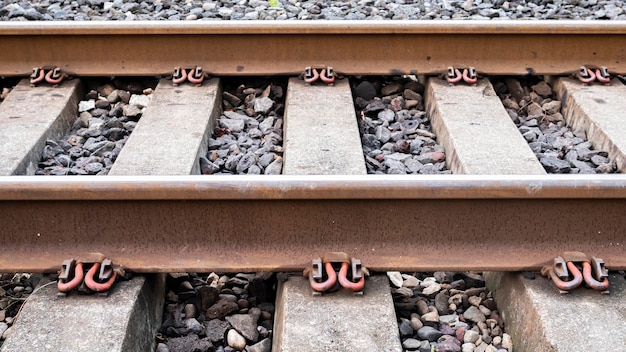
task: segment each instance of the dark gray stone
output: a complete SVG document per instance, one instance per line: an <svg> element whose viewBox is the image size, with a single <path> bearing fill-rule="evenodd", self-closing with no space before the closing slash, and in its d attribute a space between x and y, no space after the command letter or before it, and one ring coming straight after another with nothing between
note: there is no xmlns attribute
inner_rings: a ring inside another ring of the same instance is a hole
<svg viewBox="0 0 626 352"><path fill-rule="evenodd" d="M367 81L363 81L357 85L355 89L355 96L363 99L368 101L372 99L373 99L376 94L376 91L375 87L369 82Z"/></svg>
<svg viewBox="0 0 626 352"><path fill-rule="evenodd" d="M411 336L414 332L409 320L405 318L400 318L398 325L401 337L407 336Z"/></svg>
<svg viewBox="0 0 626 352"><path fill-rule="evenodd" d="M211 352L214 347L212 343L206 338L201 339L195 334L185 336L181 337L176 337L168 339L167 344L170 352Z"/></svg>
<svg viewBox="0 0 626 352"><path fill-rule="evenodd" d="M549 173L562 174L570 172L570 163L564 160L549 156L545 156L540 159L541 163L544 167Z"/></svg>
<svg viewBox="0 0 626 352"><path fill-rule="evenodd" d="M403 348L407 350L415 350L421 347L421 342L418 340L411 338L409 338L405 340L402 343Z"/></svg>
<svg viewBox="0 0 626 352"><path fill-rule="evenodd" d="M271 339L267 338L266 338L251 346L247 346L247 352L270 352L271 350L272 344Z"/></svg>
<svg viewBox="0 0 626 352"><path fill-rule="evenodd" d="M438 330L430 326L424 326L417 331L417 335L422 339L424 339L433 342L440 338L443 334Z"/></svg>
<svg viewBox="0 0 626 352"><path fill-rule="evenodd" d="M226 332L231 326L228 322L218 319L213 319L205 323L206 328L205 332L207 337L212 343L216 344L224 340Z"/></svg>
<svg viewBox="0 0 626 352"><path fill-rule="evenodd" d="M235 329L243 336L250 341L254 342L258 342L259 335L257 327L258 316L250 314L234 314L236 315L228 316L225 318L231 325Z"/></svg>

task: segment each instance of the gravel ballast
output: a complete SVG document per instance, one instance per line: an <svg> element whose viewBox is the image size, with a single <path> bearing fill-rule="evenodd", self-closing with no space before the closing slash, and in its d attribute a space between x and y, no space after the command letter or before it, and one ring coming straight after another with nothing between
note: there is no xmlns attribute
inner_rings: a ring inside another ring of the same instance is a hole
<svg viewBox="0 0 626 352"><path fill-rule="evenodd" d="M199 159L201 173L206 175L215 174L254 174L277 175L282 173L283 159L283 118L286 83L280 80L276 81L261 79L254 79L244 84L235 82L226 82L223 94L223 114L219 117L212 135L209 140L207 153Z"/></svg>
<svg viewBox="0 0 626 352"><path fill-rule="evenodd" d="M157 336L157 352L231 352L235 351L266 352L271 351L274 309L276 274L270 273L207 274L179 273L168 275L168 285L163 323Z"/></svg>
<svg viewBox="0 0 626 352"><path fill-rule="evenodd" d="M141 82L125 79L117 79L110 82L102 83L95 81L88 83L88 91L83 100L78 103L78 115L69 133L58 140L47 140L35 175L107 175L110 169L150 101L151 94L157 81Z"/></svg>
<svg viewBox="0 0 626 352"><path fill-rule="evenodd" d="M124 21L147 20L310 20L427 20L438 19L507 20L528 19L545 20L550 19L625 20L624 1L572 0L543 1L465 0L434 1L412 0L309 1L289 0L268 0L175 1L167 0L145 1L138 2L123 0L106 1L102 0L44 0L35 2L15 1L0 1L0 20L9 21L59 21L64 20L85 21L120 20Z"/></svg>
<svg viewBox="0 0 626 352"><path fill-rule="evenodd" d="M511 336L504 332L504 323L498 311L492 295L485 286L485 282L482 274L466 272L404 273L396 272L387 272L390 279L402 345L405 351L432 352L508 352L513 351Z"/></svg>
<svg viewBox="0 0 626 352"><path fill-rule="evenodd" d="M423 99L424 85L412 78L395 77L389 80L370 78L363 80L356 79L352 81L355 107L367 170L368 174L451 174L445 163L445 150L437 143L435 134L431 132L430 120L424 109Z"/></svg>
<svg viewBox="0 0 626 352"><path fill-rule="evenodd" d="M503 104L509 115L546 171L551 174L602 174L618 172L616 161L610 158L607 151L595 149L591 142L587 140L586 131L581 128L572 130L567 124L561 112L561 101L556 99L551 86L545 81L532 76L527 78L514 78L494 79L494 88L502 100Z"/></svg>

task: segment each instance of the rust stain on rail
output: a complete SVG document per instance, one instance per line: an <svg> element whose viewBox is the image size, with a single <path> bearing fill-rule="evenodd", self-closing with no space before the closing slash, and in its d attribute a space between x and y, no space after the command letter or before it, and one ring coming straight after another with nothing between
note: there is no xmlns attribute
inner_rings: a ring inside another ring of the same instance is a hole
<svg viewBox="0 0 626 352"><path fill-rule="evenodd" d="M64 259L88 252L101 252L127 269L138 272L209 271L301 270L314 257L329 251L343 251L363 260L364 265L375 270L537 270L562 251L578 250L605 259L608 269L626 269L626 258L624 254L626 204L623 199L361 199L209 200L150 200L0 201L1 226L0 271L53 271Z"/></svg>
<svg viewBox="0 0 626 352"><path fill-rule="evenodd" d="M228 22L182 25L141 23L112 26L103 23L78 25L65 23L55 24L0 25L0 45L12 48L0 57L0 75L27 75L32 68L46 65L61 67L64 71L78 75L160 75L171 71L176 66L202 66L206 71L216 75L256 75L297 74L309 65L329 65L342 74L439 74L451 65L475 66L481 74L562 74L576 71L583 64L606 66L613 73L626 73L626 55L623 49L626 45L626 24L614 22L610 24L584 21L540 21L536 23L453 21L429 23L414 21L373 23L306 21L306 24L282 23L234 23Z"/></svg>

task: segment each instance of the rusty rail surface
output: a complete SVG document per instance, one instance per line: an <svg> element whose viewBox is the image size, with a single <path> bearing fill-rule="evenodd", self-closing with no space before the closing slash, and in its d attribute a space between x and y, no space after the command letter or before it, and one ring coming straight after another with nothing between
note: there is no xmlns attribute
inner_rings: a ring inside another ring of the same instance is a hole
<svg viewBox="0 0 626 352"><path fill-rule="evenodd" d="M0 271L22 271L43 272L56 270L63 260L89 252L101 252L126 268L135 272L301 270L315 257L330 251L342 251L359 258L372 270L538 270L562 251L581 251L604 259L608 269L626 269L624 250L626 222L626 175L562 176L484 176L450 175L443 176L279 176L59 177L12 176L0 178Z"/></svg>
<svg viewBox="0 0 626 352"><path fill-rule="evenodd" d="M480 74L566 74L575 72L581 65L606 66L611 73L626 74L626 22L622 21L298 21L278 22L258 21L184 22L0 22L0 46L7 48L0 57L0 76L28 75L33 67L59 67L72 75L161 75L172 71L175 66L202 66L205 71L217 75L257 75L298 74L307 66L333 66L338 73L354 75L391 74L442 74L448 66L475 66Z"/></svg>

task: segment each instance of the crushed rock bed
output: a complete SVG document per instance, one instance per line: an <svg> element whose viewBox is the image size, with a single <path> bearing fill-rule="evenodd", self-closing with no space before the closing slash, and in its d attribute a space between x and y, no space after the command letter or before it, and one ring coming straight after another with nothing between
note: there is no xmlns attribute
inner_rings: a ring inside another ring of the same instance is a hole
<svg viewBox="0 0 626 352"><path fill-rule="evenodd" d="M625 4L623 0L566 0L554 2L550 1L462 0L438 1L406 0L360 0L338 1L284 0L223 0L215 1L193 0L160 0L139 2L124 0L77 0L73 1L49 0L30 2L0 1L0 20L9 21L57 21L61 20L88 21L114 20L118 21L153 20L294 20L423 20L439 19L506 20L526 19L545 20L549 19L622 20L626 19Z"/></svg>
<svg viewBox="0 0 626 352"><path fill-rule="evenodd" d="M208 150L205 156L201 156L199 160L201 173L206 175L217 174L254 174L277 175L282 173L283 159L283 119L286 88L286 79L252 79L244 83L232 80L224 82L225 88L223 94L223 113L218 119L214 130L208 142Z"/></svg>
<svg viewBox="0 0 626 352"><path fill-rule="evenodd" d="M157 352L228 352L239 351L270 352L272 344L271 340L273 327L276 273L207 274L168 274L165 309L163 323L159 330Z"/></svg>
<svg viewBox="0 0 626 352"><path fill-rule="evenodd" d="M424 85L412 78L395 77L390 79L369 77L365 79L351 79L355 107L365 160L368 174L451 174L445 163L446 154L443 147L436 143L436 135L432 133L430 120L424 109L423 97Z"/></svg>
<svg viewBox="0 0 626 352"><path fill-rule="evenodd" d="M573 130L568 126L561 112L561 102L556 98L551 86L545 81L535 77L525 78L516 78L510 77L491 80L495 89L509 115L546 171L552 174L602 174L618 172L616 161L609 158L608 152L604 150L596 150L587 137L585 130L581 128Z"/></svg>
<svg viewBox="0 0 626 352"><path fill-rule="evenodd" d="M405 273L395 272L388 272L403 348L407 351L432 352L508 352L513 351L511 336L504 332L504 324L491 293L485 286L485 281L481 274L466 272Z"/></svg>
<svg viewBox="0 0 626 352"><path fill-rule="evenodd" d="M0 346L2 346L3 341L12 333L12 326L19 312L22 305L34 290L41 278L41 275L22 273L11 274L8 273L4 274L0 274Z"/></svg>
<svg viewBox="0 0 626 352"><path fill-rule="evenodd" d="M83 100L78 103L78 115L69 133L58 140L46 140L41 159L35 174L40 175L107 175L115 161L150 101L151 95L158 82L154 79L141 80L117 79L109 82L91 81L87 82L87 92Z"/></svg>

